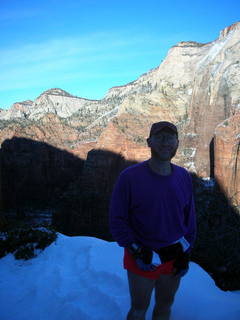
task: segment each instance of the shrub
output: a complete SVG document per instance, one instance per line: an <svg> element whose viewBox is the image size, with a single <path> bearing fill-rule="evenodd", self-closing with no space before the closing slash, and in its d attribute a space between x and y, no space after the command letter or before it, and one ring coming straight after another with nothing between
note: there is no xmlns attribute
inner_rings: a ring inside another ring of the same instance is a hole
<svg viewBox="0 0 240 320"><path fill-rule="evenodd" d="M30 259L36 256L38 252L44 250L48 246L57 239L57 235L55 231L49 227L35 226L34 227L30 226L25 226L23 227L14 229L4 232L0 232L0 258L8 254L9 253L13 253L16 259L26 259L24 260Z"/></svg>

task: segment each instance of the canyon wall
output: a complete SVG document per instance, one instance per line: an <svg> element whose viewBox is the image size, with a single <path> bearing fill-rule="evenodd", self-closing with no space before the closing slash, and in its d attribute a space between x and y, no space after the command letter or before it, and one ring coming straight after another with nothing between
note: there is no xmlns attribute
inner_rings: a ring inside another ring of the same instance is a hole
<svg viewBox="0 0 240 320"><path fill-rule="evenodd" d="M134 81L123 86L111 88L102 100L90 100L74 96L61 89L51 89L44 92L35 100L15 103L9 110L0 110L0 143L3 144L6 139L10 140L19 137L42 142L70 153L84 161L92 163L90 150L99 149L119 154L129 161L141 161L149 158L149 151L146 144L146 140L151 124L156 121L165 120L174 122L178 126L180 141L180 147L173 161L202 177L208 177L215 173L223 189L230 195L238 193L238 168L236 164L239 157L237 148L232 148L230 159L221 161L226 155L220 138L221 134L230 136L239 134L239 128L230 124L236 121L236 114L240 108L240 22L220 31L219 39L205 44L192 41L178 43L170 49L165 59L158 67L147 72ZM220 131L221 125L227 118L229 123L224 132ZM236 163L225 170L228 160ZM19 160L15 157L16 167ZM215 140L215 157L213 146ZM239 196L237 200L239 205Z"/></svg>
<svg viewBox="0 0 240 320"><path fill-rule="evenodd" d="M214 155L215 173L215 177L232 204L236 205L240 205L240 112L237 113L225 120L220 124L217 127L215 131L215 148Z"/></svg>

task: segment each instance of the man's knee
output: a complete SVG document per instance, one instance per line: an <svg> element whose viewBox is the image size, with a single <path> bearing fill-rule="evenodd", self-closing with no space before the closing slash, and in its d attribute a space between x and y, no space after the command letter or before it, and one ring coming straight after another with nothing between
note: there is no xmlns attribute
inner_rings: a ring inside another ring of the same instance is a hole
<svg viewBox="0 0 240 320"><path fill-rule="evenodd" d="M174 298L172 297L165 297L156 303L155 304L153 312L153 320L164 319L169 320L171 312L171 308L174 301Z"/></svg>
<svg viewBox="0 0 240 320"><path fill-rule="evenodd" d="M174 301L174 297L172 296L164 296L166 297L161 297L163 298L159 301L159 305L168 307L172 305Z"/></svg>

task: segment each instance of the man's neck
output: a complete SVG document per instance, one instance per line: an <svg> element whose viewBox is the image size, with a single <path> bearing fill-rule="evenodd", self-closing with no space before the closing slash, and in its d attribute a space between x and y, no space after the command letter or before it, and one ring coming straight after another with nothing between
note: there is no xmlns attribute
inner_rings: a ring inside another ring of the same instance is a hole
<svg viewBox="0 0 240 320"><path fill-rule="evenodd" d="M153 157L151 157L148 162L150 169L156 173L160 175L162 175L166 176L171 174L172 170L170 161L162 161Z"/></svg>

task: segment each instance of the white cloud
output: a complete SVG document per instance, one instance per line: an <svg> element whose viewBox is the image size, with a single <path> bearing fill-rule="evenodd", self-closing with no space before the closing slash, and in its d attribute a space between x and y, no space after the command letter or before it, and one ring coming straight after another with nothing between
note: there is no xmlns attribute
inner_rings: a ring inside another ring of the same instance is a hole
<svg viewBox="0 0 240 320"><path fill-rule="evenodd" d="M20 64L32 62L36 62L55 59L55 58L81 56L85 56L89 54L98 56L99 54L108 52L108 50L114 50L120 48L132 47L139 44L144 43L144 40L140 38L135 38L134 40L128 39L125 40L115 39L116 35L112 34L107 34L100 33L96 34L80 37L70 37L51 40L41 43L36 43L25 45L21 47L10 49L0 50L0 65L8 65L13 63Z"/></svg>
<svg viewBox="0 0 240 320"><path fill-rule="evenodd" d="M121 75L131 72L128 70L117 70L120 62L123 63L128 60L135 59L140 56L150 56L159 54L156 49L148 49L147 41L151 42L153 39L145 39L141 36L135 37L112 33L96 33L80 37L70 37L59 39L54 39L41 43L33 43L14 48L7 48L0 51L0 90L21 89L48 82L49 78L54 79L63 78L75 79L83 77L86 78L97 78L100 76L106 78L110 74L116 74L118 71ZM110 70L112 65L114 70ZM141 52L138 51L141 46Z"/></svg>

